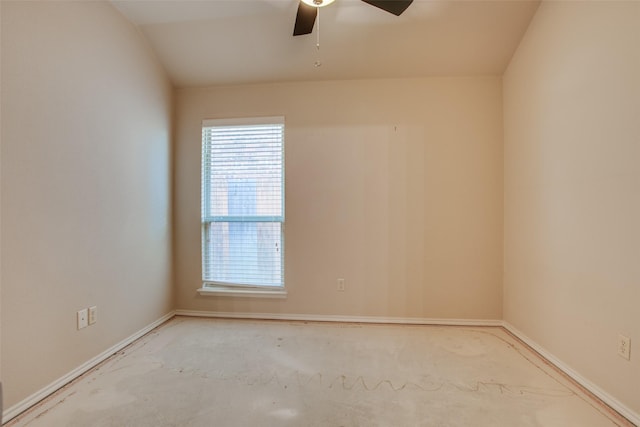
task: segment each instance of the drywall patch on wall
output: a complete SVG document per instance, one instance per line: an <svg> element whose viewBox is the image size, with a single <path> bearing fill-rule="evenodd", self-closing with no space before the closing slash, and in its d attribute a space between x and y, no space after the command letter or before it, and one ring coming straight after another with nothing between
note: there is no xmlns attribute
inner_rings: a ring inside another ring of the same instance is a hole
<svg viewBox="0 0 640 427"><path fill-rule="evenodd" d="M471 77L290 83L177 90L176 94L175 199L175 249L178 309L233 312L286 313L358 316L501 319L502 302L502 139L501 80L497 77ZM200 187L199 178L201 125L202 119L284 115L286 163L285 282L289 294L286 300L270 301L235 298L200 298L195 291L200 287ZM336 279L345 278L345 292L336 291Z"/></svg>

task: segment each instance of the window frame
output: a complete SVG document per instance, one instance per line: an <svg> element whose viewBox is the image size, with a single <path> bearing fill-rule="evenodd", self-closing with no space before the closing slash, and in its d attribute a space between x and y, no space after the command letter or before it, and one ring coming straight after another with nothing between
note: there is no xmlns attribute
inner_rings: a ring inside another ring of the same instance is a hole
<svg viewBox="0 0 640 427"><path fill-rule="evenodd" d="M267 117L259 117L208 119L202 121L201 128L201 174L200 178L201 190L201 212L200 216L201 236L201 271L202 287L197 291L202 295L254 296L261 297L286 297L285 280L285 190L285 116L269 116ZM280 209L281 215L211 215L210 202L211 184L208 178L211 168L207 169L206 161L207 149L205 138L205 129L218 126L244 126L258 125L282 125L281 152L281 178L280 187L281 205ZM280 224L280 285L261 284L249 284L209 280L205 278L205 263L208 258L207 238L206 234L208 225L215 222L268 223L272 222Z"/></svg>

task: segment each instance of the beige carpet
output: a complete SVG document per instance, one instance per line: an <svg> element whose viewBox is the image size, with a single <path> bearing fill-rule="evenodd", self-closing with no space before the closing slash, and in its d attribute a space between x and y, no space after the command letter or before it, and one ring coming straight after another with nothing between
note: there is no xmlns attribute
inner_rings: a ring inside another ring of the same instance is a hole
<svg viewBox="0 0 640 427"><path fill-rule="evenodd" d="M630 425L600 403L593 400L500 328L380 325L207 319L176 317L9 424L13 427L70 426L244 426L507 426L584 427Z"/></svg>

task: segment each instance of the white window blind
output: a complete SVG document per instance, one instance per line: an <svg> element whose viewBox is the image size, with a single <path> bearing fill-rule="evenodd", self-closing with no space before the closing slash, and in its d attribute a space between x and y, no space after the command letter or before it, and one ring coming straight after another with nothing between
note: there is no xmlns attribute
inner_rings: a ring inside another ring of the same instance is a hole
<svg viewBox="0 0 640 427"><path fill-rule="evenodd" d="M202 137L202 264L203 282L213 284L262 286L283 286L284 162L284 117L229 120L208 120L203 122Z"/></svg>

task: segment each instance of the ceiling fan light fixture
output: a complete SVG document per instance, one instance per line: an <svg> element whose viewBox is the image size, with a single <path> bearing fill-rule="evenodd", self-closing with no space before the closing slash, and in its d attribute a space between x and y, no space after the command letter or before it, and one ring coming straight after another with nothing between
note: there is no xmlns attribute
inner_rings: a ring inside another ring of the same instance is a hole
<svg viewBox="0 0 640 427"><path fill-rule="evenodd" d="M297 36L311 34L317 17L319 22L320 8L329 5L336 0L299 0L294 27L293 36ZM411 4L415 0L361 0L364 2L397 16L401 15Z"/></svg>
<svg viewBox="0 0 640 427"><path fill-rule="evenodd" d="M326 6L334 2L336 0L303 0L301 1L310 6L315 7L317 8Z"/></svg>

